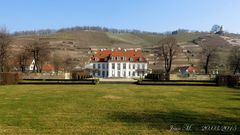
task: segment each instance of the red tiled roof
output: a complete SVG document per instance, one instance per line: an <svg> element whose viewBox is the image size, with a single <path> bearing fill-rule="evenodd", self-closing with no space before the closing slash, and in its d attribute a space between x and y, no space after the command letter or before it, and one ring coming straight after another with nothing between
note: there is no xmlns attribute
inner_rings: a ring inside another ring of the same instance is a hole
<svg viewBox="0 0 240 135"><path fill-rule="evenodd" d="M100 50L96 51L94 56L92 58L91 56L91 61L100 62L112 61L121 62L125 61L134 62L146 62L146 60L143 56L141 51L137 50L139 51L131 50L121 50L118 49L114 50ZM117 60L117 57L121 58L119 59L121 60ZM116 58L113 61L112 57ZM141 58L141 61L138 60Z"/></svg>
<svg viewBox="0 0 240 135"><path fill-rule="evenodd" d="M183 66L185 67L181 67L177 68L182 72L185 71L183 72L188 71L186 72L190 73L198 72L198 69L192 66Z"/></svg>
<svg viewBox="0 0 240 135"><path fill-rule="evenodd" d="M56 68L52 65L48 63L44 64L42 67L42 71L48 72L56 70L54 69ZM60 71L64 71L64 68L63 67L59 67L58 71L59 70Z"/></svg>
<svg viewBox="0 0 240 135"><path fill-rule="evenodd" d="M189 73L193 73L198 71L198 69L194 67L190 66L189 66L187 70L188 70Z"/></svg>
<svg viewBox="0 0 240 135"><path fill-rule="evenodd" d="M45 72L54 71L54 66L53 66L50 64L44 64L42 67L42 71L47 71Z"/></svg>

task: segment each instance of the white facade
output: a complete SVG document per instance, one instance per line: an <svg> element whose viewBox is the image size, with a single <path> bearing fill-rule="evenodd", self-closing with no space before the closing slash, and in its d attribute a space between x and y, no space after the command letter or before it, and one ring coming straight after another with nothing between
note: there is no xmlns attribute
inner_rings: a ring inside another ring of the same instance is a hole
<svg viewBox="0 0 240 135"><path fill-rule="evenodd" d="M95 69L95 72L92 73L93 76L103 78L109 78L113 77L120 78L133 78L145 76L148 73L146 73L148 66L149 65L145 62L119 62L115 61L117 62L93 62L86 66L87 67L93 69Z"/></svg>
<svg viewBox="0 0 240 135"><path fill-rule="evenodd" d="M28 69L29 71L33 71L34 70L35 60L33 59Z"/></svg>

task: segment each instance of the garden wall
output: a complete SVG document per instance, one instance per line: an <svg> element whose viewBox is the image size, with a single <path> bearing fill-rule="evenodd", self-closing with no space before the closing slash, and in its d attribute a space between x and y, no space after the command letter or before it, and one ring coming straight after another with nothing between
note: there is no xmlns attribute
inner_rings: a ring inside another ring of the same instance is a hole
<svg viewBox="0 0 240 135"><path fill-rule="evenodd" d="M22 74L22 79L71 79L70 73L61 73L57 74L45 73L26 73Z"/></svg>
<svg viewBox="0 0 240 135"><path fill-rule="evenodd" d="M176 74L171 74L170 76L170 80L211 80L212 77L209 75L197 75L186 77L182 77Z"/></svg>

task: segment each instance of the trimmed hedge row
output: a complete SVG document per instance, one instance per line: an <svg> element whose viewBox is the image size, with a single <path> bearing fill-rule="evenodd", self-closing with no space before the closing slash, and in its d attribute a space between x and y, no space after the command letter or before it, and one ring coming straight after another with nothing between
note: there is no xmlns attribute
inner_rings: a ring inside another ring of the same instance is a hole
<svg viewBox="0 0 240 135"><path fill-rule="evenodd" d="M24 80L19 82L18 84L36 84L34 85L40 84L44 85L45 84L60 84L58 85L64 84L62 85L69 84L97 84L99 83L99 79L86 79L76 80L72 80L56 79L45 79L47 80L43 79L24 79Z"/></svg>
<svg viewBox="0 0 240 135"><path fill-rule="evenodd" d="M166 80L166 75L157 73L152 73L154 74L149 74L144 78L156 81L159 81Z"/></svg>
<svg viewBox="0 0 240 135"><path fill-rule="evenodd" d="M240 76L236 76L226 75L219 75L218 77L217 75L216 81L218 86L224 86L235 87L239 85L240 81Z"/></svg>
<svg viewBox="0 0 240 135"><path fill-rule="evenodd" d="M20 79L20 77L19 73L10 73L6 72L4 73L0 73L0 85L8 85L17 84Z"/></svg>

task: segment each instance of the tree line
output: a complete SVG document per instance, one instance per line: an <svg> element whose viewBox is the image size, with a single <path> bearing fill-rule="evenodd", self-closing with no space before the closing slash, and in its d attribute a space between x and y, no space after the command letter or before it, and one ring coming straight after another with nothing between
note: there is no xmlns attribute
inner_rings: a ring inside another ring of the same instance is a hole
<svg viewBox="0 0 240 135"><path fill-rule="evenodd" d="M48 35L60 32L65 32L74 31L85 30L94 31L103 32L120 33L125 33L142 34L146 34L159 35L163 35L163 33L154 32L142 31L134 29L130 30L131 29L121 29L111 28L96 26L74 26L76 27L62 28L57 30L51 29L32 30L24 31L18 31L13 33L12 35L15 36L30 36L34 35L43 36L48 36Z"/></svg>
<svg viewBox="0 0 240 135"><path fill-rule="evenodd" d="M56 33L56 30L50 29L43 29L39 30L35 30L21 31L14 32L12 35L15 36L35 36L33 35L38 36L48 36L48 35Z"/></svg>
<svg viewBox="0 0 240 135"><path fill-rule="evenodd" d="M204 32L202 31L193 30L183 29L179 28L179 29L173 31L159 32L155 32L143 31L135 29L120 29L112 28L97 26L74 26L76 27L72 27L57 29L47 29L33 30L21 31L17 31L12 34L14 36L33 36L31 35L46 36L59 32L64 32L75 31L84 30L104 32L119 33L126 33L139 34L143 34L160 35L175 35L183 33L188 33L190 32L195 33ZM216 24L215 25L214 24L209 32L214 34L216 33L220 30L221 26ZM226 31L224 31L224 33L234 35L233 33L230 33ZM208 31L204 31L205 34Z"/></svg>

